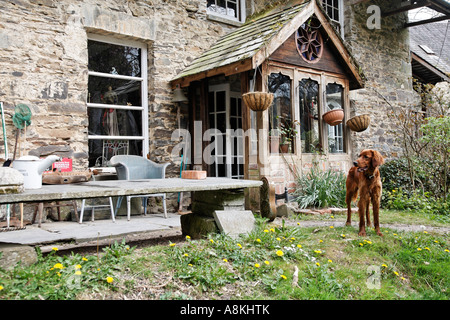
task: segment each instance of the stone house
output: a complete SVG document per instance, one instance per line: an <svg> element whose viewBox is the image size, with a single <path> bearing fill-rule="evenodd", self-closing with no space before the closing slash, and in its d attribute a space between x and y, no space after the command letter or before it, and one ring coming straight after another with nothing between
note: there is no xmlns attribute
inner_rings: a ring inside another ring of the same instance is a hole
<svg viewBox="0 0 450 320"><path fill-rule="evenodd" d="M146 156L157 162L170 162L168 176L179 176L181 149L189 168L207 170L209 175L256 179L267 175L275 185L277 193L295 185L295 172L307 171L315 158L322 167L347 170L356 154L363 148L376 148L387 158L398 156L402 150L391 133L394 128L388 117L388 106L380 95L397 105L413 104L418 100L412 88L407 11L414 6L404 1L283 0L278 2L262 0L79 0L8 0L0 2L0 98L8 115L13 115L15 105L26 104L32 111L31 125L18 136L22 153L43 157L54 154L72 159L74 171L106 166L113 154L133 154ZM225 129L262 129L260 137L268 137L269 130L282 122L282 116L299 123L287 153L271 152L268 138L257 143L257 136L251 134L234 136L232 142ZM256 29L254 48L243 49L249 56L216 56L222 65L205 65L201 59L216 46L218 52L236 52L244 28ZM258 90L275 92L274 108L258 113L249 110L241 97L254 86ZM344 122L331 128L320 119L327 106L325 100L344 109ZM366 132L353 133L345 123L351 116L370 113L371 123ZM318 57L315 45L307 52L296 49L296 34L302 30L307 39L311 34L311 26L317 38L306 41L306 45L316 39L323 53ZM16 130L9 116L5 120L10 155L15 147ZM433 9L449 14L450 7L445 0L431 0ZM179 138L182 132L189 132L193 148L179 148L189 140ZM301 104L314 107L312 118L303 117ZM181 90L187 98L187 102L173 102L174 93ZM238 36L221 47L216 45L232 33ZM258 25L270 28L264 31L258 30ZM301 97L300 84L306 93ZM220 139L222 148L215 147ZM0 156L5 151L1 143Z"/></svg>

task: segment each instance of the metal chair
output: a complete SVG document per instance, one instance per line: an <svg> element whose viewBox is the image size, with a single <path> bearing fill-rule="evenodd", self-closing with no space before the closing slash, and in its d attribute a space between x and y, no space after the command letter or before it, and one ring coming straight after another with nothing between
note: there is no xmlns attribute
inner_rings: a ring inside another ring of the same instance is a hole
<svg viewBox="0 0 450 320"><path fill-rule="evenodd" d="M159 164L140 156L128 155L115 155L110 160L110 164L116 168L116 172L119 180L151 179L165 179L165 171L169 163ZM127 196L127 219L130 220L131 210L131 198L138 197L143 198L144 214L145 216L147 212L147 201L148 197L163 197L163 203L164 217L167 218L166 195L165 193L160 193L158 194L139 195L133 196ZM120 196L117 201L115 213L116 214L121 205L124 196Z"/></svg>

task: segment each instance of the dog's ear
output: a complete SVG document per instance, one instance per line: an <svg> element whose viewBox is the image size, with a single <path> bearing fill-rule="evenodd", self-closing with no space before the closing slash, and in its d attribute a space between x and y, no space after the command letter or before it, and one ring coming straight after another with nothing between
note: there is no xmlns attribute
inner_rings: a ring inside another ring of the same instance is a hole
<svg viewBox="0 0 450 320"><path fill-rule="evenodd" d="M384 164L384 159L381 154L377 151L376 150L372 150L373 155L372 158L372 165L374 168L383 164Z"/></svg>

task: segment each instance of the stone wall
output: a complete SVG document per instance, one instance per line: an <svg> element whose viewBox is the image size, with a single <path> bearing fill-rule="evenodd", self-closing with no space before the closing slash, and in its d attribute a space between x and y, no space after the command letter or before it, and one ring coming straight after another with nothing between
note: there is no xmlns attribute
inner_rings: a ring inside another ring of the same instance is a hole
<svg viewBox="0 0 450 320"><path fill-rule="evenodd" d="M353 154L357 154L365 148L373 148L378 150L387 158L395 157L401 154L402 149L397 141L395 132L397 128L389 117L393 107L398 108L412 106L419 102L419 98L412 87L412 76L409 43L409 30L402 27L407 20L407 13L381 18L381 29L371 29L367 28L367 20L373 13L366 13L369 5L378 5L382 12L391 11L399 5L398 1L377 0L346 7L345 14L345 40L367 79L364 89L352 91L350 95L351 103L351 116L367 113L371 115L371 124L367 131L360 133L352 133L352 140ZM386 98L392 106L386 103L382 96Z"/></svg>

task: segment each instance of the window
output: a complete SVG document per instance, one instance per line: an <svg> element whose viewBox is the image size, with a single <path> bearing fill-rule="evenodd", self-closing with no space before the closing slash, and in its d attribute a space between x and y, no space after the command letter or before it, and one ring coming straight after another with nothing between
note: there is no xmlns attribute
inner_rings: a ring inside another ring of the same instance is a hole
<svg viewBox="0 0 450 320"><path fill-rule="evenodd" d="M271 147L270 149L272 153L278 153L280 147L283 152L294 152L294 143L296 132L296 124L293 120L291 102L291 77L278 73L273 73L269 75L268 85L269 87L269 92L274 93L274 101L270 109L269 123L269 127L271 131L270 140ZM283 150L283 145L286 145L286 150Z"/></svg>
<svg viewBox="0 0 450 320"><path fill-rule="evenodd" d="M318 82L310 79L302 79L299 83L299 98L301 142L302 153L312 153L322 151L319 111L319 86Z"/></svg>
<svg viewBox="0 0 450 320"><path fill-rule="evenodd" d="M334 83L326 85L326 105L325 112L336 109L343 109L343 95L344 91L342 85ZM331 126L327 124L328 130L328 145L329 153L341 153L345 152L344 147L343 122L335 126Z"/></svg>
<svg viewBox="0 0 450 320"><path fill-rule="evenodd" d="M140 43L121 40L91 34L88 38L88 99L87 103L88 111L89 166L106 166L112 156L120 154L143 155L148 154L148 112L147 89L147 51L146 46Z"/></svg>
<svg viewBox="0 0 450 320"><path fill-rule="evenodd" d="M212 15L222 17L226 19L232 20L240 22L245 22L245 0L207 0L207 12Z"/></svg>
<svg viewBox="0 0 450 320"><path fill-rule="evenodd" d="M344 29L343 0L322 0L322 4L325 11L334 24L334 25L343 38L344 34Z"/></svg>

